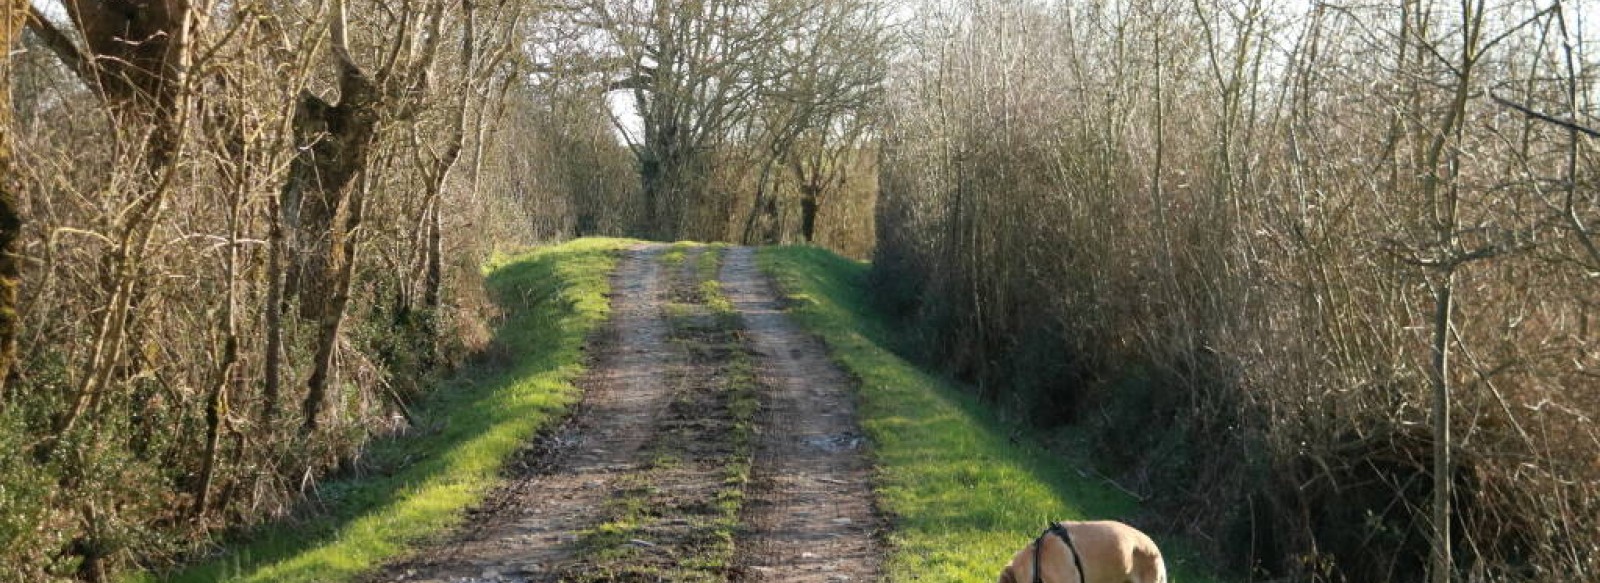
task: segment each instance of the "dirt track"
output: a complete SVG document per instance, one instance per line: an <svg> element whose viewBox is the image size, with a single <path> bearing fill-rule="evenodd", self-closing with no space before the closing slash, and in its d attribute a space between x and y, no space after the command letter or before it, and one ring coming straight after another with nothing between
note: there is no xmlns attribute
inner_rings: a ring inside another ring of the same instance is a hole
<svg viewBox="0 0 1600 583"><path fill-rule="evenodd" d="M748 534L738 550L738 563L747 580L797 582L824 581L876 581L880 553L876 540L880 525L872 505L869 464L864 455L865 441L856 423L849 378L830 361L822 344L799 329L783 312L776 291L755 265L752 248L730 249L721 277L726 295L742 315L766 392L750 492L744 516Z"/></svg>
<svg viewBox="0 0 1600 583"><path fill-rule="evenodd" d="M599 570L580 540L604 521L615 520L619 501L640 500L648 508L631 551L645 563L663 564L689 555L693 525L706 521L693 513L726 484L716 470L731 452L728 412L714 399L722 364L686 347L668 321L667 302L693 286L694 250L677 273L668 273L658 260L664 247L650 244L627 252L613 276L613 316L594 345L591 371L581 383L586 397L564 428L531 445L506 486L494 492L461 529L371 578L375 581L476 583L584 580L674 580L674 570L626 571ZM712 571L712 578L757 581L875 581L878 571L880 522L872 507L865 442L855 424L849 379L828 360L824 348L789 322L770 283L755 267L751 248L728 249L720 274L725 295L738 311L743 328L732 334L756 368L758 412L751 471L733 540L732 564ZM645 579L639 572L661 573Z"/></svg>

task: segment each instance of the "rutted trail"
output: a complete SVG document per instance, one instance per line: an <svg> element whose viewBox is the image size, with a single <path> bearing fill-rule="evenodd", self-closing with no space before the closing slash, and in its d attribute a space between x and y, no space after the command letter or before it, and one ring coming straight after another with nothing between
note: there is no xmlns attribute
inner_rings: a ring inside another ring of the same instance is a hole
<svg viewBox="0 0 1600 583"><path fill-rule="evenodd" d="M829 360L823 346L790 322L773 287L755 266L753 248L664 247L651 244L628 250L612 277L612 315L595 346L590 370L581 383L586 396L563 429L531 446L508 485L492 493L455 534L370 578L375 581L490 583L574 581L875 581L880 568L879 519L873 509L865 441L856 423L850 379Z"/></svg>
<svg viewBox="0 0 1600 583"><path fill-rule="evenodd" d="M672 388L671 401L645 448L650 461L638 470L628 473L597 524L581 535L581 561L557 574L564 581L663 581L710 582L726 580L748 473L753 418L756 407L756 384L748 353L741 338L739 319L714 283L721 249L677 246L662 258L665 262L681 262L680 276L676 277L663 306L669 327L668 340L680 360L666 380Z"/></svg>
<svg viewBox="0 0 1600 583"><path fill-rule="evenodd" d="M755 264L753 248L730 248L721 273L724 291L743 318L765 392L751 486L744 514L748 537L739 543L738 564L746 579L756 581L876 581L882 555L876 538L882 524L873 509L869 463L864 454L865 441L857 424L850 380L827 356L826 348L799 328L783 312L777 293Z"/></svg>
<svg viewBox="0 0 1600 583"><path fill-rule="evenodd" d="M661 246L645 246L627 252L613 276L612 314L591 370L583 384L586 395L572 423L542 444L546 451L534 453L533 467L524 467L510 485L492 494L454 539L417 554L417 559L388 568L378 581L545 581L575 557L578 532L592 525L593 519L612 496L618 476L637 469L646 462L641 450L669 401L670 389L664 382L674 356L666 343L667 331L660 304L664 286L658 260Z"/></svg>

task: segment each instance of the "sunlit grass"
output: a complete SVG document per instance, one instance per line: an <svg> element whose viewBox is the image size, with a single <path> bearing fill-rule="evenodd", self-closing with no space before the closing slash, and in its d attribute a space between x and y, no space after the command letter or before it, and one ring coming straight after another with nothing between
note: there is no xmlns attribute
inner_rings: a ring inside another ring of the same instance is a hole
<svg viewBox="0 0 1600 583"><path fill-rule="evenodd" d="M616 264L616 252L632 242L614 239L586 239L491 261L487 281L508 316L496 335L497 349L511 356L511 365L468 370L434 392L418 409L420 430L415 435L374 444L367 463L395 471L323 485L332 502L327 512L256 532L219 559L192 567L169 578L173 582L328 582L349 580L407 551L413 543L461 523L464 509L479 502L500 480L502 465L537 431L558 419L579 396L573 382L582 373L581 350L587 336L608 314L609 275Z"/></svg>
<svg viewBox="0 0 1600 583"><path fill-rule="evenodd" d="M881 509L890 514L893 524L886 574L891 581L991 581L1015 551L1025 545L1052 520L1131 517L1138 510L1136 500L1094 479L1082 477L1072 470L1087 461L1054 455L1027 438L1011 439L1012 431L966 391L903 360L892 351L895 330L869 304L865 265L810 246L764 248L758 256L762 268L774 276L792 302L790 312L806 328L824 338L837 362L858 379L862 425L875 444L875 483ZM1182 543L1168 544L1167 561L1175 582L1215 581L1188 556L1171 551Z"/></svg>

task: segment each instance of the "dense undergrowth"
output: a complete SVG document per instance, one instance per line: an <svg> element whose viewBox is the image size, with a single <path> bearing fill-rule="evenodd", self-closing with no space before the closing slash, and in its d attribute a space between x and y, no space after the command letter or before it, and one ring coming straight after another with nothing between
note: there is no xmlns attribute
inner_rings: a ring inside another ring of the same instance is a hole
<svg viewBox="0 0 1600 583"><path fill-rule="evenodd" d="M873 440L879 505L893 523L886 573L890 581L976 581L992 579L1015 552L1052 520L1117 519L1142 524L1138 501L1096 477L1090 456L1048 450L995 414L964 387L919 368L895 352L903 346L903 332L876 307L868 283L868 266L813 247L775 247L764 249L759 257L762 268L775 277L791 303L790 315L825 340L835 360L859 381L860 421ZM1188 549L1187 540L1157 535L1175 580L1190 583L1218 581Z"/></svg>
<svg viewBox="0 0 1600 583"><path fill-rule="evenodd" d="M0 214L0 581L109 581L141 569L166 569L206 554L222 534L283 519L315 492L334 494L325 479L350 472L372 442L397 432L430 388L490 341L496 309L485 295L481 263L495 251L555 237L533 229L569 185L509 183L524 171L510 160L549 143L540 137L486 126L527 127L530 79L511 73L532 6L514 1L479 11L447 9L448 0L397 7L371 3L309 3L297 15L275 11L267 21L248 0L219 11L197 3L148 4L126 10L104 4L30 19L16 3L0 32L0 143Z"/></svg>
<svg viewBox="0 0 1600 583"><path fill-rule="evenodd" d="M454 378L440 384L413 410L413 425L399 437L375 442L344 474L318 486L304 509L278 523L232 536L232 543L219 556L171 575L145 575L146 580L163 579L180 582L249 581L272 582L324 582L348 580L405 552L410 544L459 523L463 510L479 501L500 479L501 468L536 432L558 420L579 395L573 383L583 369L582 346L608 312L609 276L615 263L615 252L630 242L616 239L586 239L493 261L486 282L505 313L487 354Z"/></svg>
<svg viewBox="0 0 1600 583"><path fill-rule="evenodd" d="M1190 531L1233 565L1266 579L1298 581L1595 580L1600 577L1600 430L1600 325L1597 161L1586 138L1530 111L1586 116L1573 100L1592 65L1577 66L1566 12L1510 2L1319 4L992 2L952 2L909 24L910 52L891 77L882 149L873 289L901 333L919 338L913 353L969 384L1024 425L1079 428L1121 484L1147 498L1168 527Z"/></svg>

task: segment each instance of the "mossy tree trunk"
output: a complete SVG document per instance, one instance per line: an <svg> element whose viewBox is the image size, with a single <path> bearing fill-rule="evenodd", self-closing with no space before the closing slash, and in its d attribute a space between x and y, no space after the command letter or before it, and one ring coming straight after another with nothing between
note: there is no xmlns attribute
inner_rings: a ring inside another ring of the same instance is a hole
<svg viewBox="0 0 1600 583"><path fill-rule="evenodd" d="M143 119L154 124L146 152L148 166L156 173L174 158L180 137L177 121L180 95L188 66L186 48L202 21L195 13L190 0L157 0L130 5L113 0L65 0L66 14L83 41L81 46L34 9L28 25L92 90L106 99L119 117L130 120Z"/></svg>
<svg viewBox="0 0 1600 583"><path fill-rule="evenodd" d="M0 11L0 394L3 394L16 355L16 341L19 325L16 310L20 272L19 264L14 255L14 248L22 226L11 148L10 47L20 29L28 4L19 0L7 2Z"/></svg>
<svg viewBox="0 0 1600 583"><path fill-rule="evenodd" d="M304 433L316 431L327 395L340 325L349 293L349 280L356 255L356 237L363 209L356 179L365 169L376 134L383 99L378 84L351 57L347 40L344 3L336 0L330 29L339 69L340 101L334 105L310 93L303 94L293 122L299 151L292 164L281 202L290 234L295 243L289 275L291 288L297 293L302 316L317 323L316 355L302 408ZM335 219L342 213L346 218L345 224L336 228Z"/></svg>
<svg viewBox="0 0 1600 583"><path fill-rule="evenodd" d="M356 264L369 158L384 120L410 118L417 103L406 98L425 93L429 70L444 36L441 30L446 3L436 3L428 14L414 16L427 30L420 47L402 33L384 53L389 55L376 74L370 74L354 61L349 47L344 0L334 0L330 28L331 46L338 65L340 102L332 104L308 92L302 95L293 123L298 147L280 202L289 251L287 293L298 293L301 315L316 324L316 353L302 406L304 434L317 430L333 378L333 363Z"/></svg>

